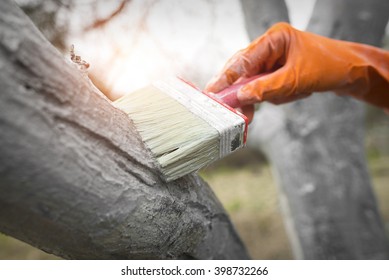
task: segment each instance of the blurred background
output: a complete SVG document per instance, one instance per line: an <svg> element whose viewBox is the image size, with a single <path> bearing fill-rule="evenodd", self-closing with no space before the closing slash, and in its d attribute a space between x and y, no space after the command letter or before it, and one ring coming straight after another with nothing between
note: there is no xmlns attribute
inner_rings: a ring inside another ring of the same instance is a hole
<svg viewBox="0 0 389 280"><path fill-rule="evenodd" d="M74 44L76 54L89 63L89 76L98 88L112 100L156 80L172 75L178 75L203 88L209 79L219 71L229 57L249 43L249 37L245 28L242 8L238 0L217 1L213 0L182 1L176 0L121 0L113 1L91 0L17 0L18 5L26 12L41 31L64 56L69 58L70 45ZM199 173L208 182L228 212L236 228L254 259L293 259L292 249L288 239L281 212L277 187L270 164L260 151L246 148L208 167ZM387 232L389 231L389 117L380 110L367 105L365 123L366 127L365 146L369 170ZM0 234L0 259L52 259L56 258L17 240ZM292 25L302 30L306 28L316 0L306 0L294 1L286 1ZM387 28L383 47L389 49L389 28Z"/></svg>

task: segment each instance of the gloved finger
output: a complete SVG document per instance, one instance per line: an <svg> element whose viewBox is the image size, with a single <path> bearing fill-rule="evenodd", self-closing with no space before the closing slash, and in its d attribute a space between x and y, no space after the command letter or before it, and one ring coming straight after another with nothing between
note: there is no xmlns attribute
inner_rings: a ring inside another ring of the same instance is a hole
<svg viewBox="0 0 389 280"><path fill-rule="evenodd" d="M247 106L243 106L242 109L243 114L248 118L248 122L251 123L253 119L255 111L255 109L254 105L245 105Z"/></svg>
<svg viewBox="0 0 389 280"><path fill-rule="evenodd" d="M280 23L269 29L265 34L254 41L245 49L242 50L235 54L227 63L221 72L212 79L207 85L205 89L206 92L218 92L231 85L237 80L242 77L249 77L264 72L273 71L285 63L286 57L287 46L289 43L289 39L287 30L291 29L290 25L284 23Z"/></svg>
<svg viewBox="0 0 389 280"><path fill-rule="evenodd" d="M240 108L236 108L236 109L247 117L249 123L251 123L253 119L255 111L255 109L254 105L247 105Z"/></svg>
<svg viewBox="0 0 389 280"><path fill-rule="evenodd" d="M237 96L240 103L246 105L266 101L276 104L281 104L285 103L308 96L310 93L297 87L296 79L294 71L288 70L289 67L284 67L270 74L262 76L248 83L238 91Z"/></svg>

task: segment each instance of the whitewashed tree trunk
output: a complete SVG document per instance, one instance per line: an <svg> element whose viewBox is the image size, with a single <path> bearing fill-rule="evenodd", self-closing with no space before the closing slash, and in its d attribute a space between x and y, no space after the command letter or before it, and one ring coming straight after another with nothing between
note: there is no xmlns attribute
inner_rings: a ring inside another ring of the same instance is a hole
<svg viewBox="0 0 389 280"><path fill-rule="evenodd" d="M165 259L169 258L224 259L247 259L248 255L223 208L207 184L194 174L168 184L161 180L151 157L127 116L112 105L74 65L70 65L40 33L22 11L11 0L1 0L0 6L0 231L46 251L65 258L88 259Z"/></svg>
<svg viewBox="0 0 389 280"><path fill-rule="evenodd" d="M363 104L350 98L336 96L331 93L318 93L307 99L281 106L263 104L257 113L250 134L251 147L256 148L262 147L272 164L280 190L280 197L285 215L285 219L293 249L296 258L315 259L388 259L389 249L386 235L373 192L366 164L364 149L364 113ZM309 25L307 30L329 37L379 45L389 16L389 2L385 0L366 1L362 0L317 0ZM264 22L271 14L278 20L288 21L285 4L280 1L265 0L255 1L242 0L243 9L246 16L246 24L251 40L259 35L273 22L268 20Z"/></svg>

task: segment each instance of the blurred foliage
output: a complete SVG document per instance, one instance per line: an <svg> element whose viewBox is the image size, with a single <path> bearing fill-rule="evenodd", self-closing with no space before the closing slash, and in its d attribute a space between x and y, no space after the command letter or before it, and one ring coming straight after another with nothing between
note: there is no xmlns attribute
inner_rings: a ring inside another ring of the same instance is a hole
<svg viewBox="0 0 389 280"><path fill-rule="evenodd" d="M43 260L55 259L59 259L59 258L51 254L46 253L27 244L11 237L9 237L0 233L0 260L34 260L38 259Z"/></svg>

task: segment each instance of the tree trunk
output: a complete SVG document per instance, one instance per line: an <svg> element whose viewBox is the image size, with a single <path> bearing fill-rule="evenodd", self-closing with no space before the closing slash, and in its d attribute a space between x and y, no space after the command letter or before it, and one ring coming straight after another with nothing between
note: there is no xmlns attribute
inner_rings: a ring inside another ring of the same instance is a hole
<svg viewBox="0 0 389 280"><path fill-rule="evenodd" d="M385 259L389 257L388 245L383 224L378 211L366 165L364 150L363 104L347 97L339 97L329 93L319 93L305 100L282 106L262 105L251 127L251 139L253 147L262 147L272 163L280 189L281 202L286 214L286 223L296 258L317 259ZM308 30L330 37L373 44L378 44L382 38L388 18L389 4L386 0L365 1L339 0L317 0L309 25ZM261 14L257 14L257 26L261 26ZM245 14L250 13L255 8L244 8ZM272 0L252 2L259 6L263 2L272 2ZM263 13L270 12L256 7Z"/></svg>
<svg viewBox="0 0 389 280"><path fill-rule="evenodd" d="M178 258L215 259L247 259L248 255L223 208L207 184L196 175L191 175L168 184L163 182L155 168L154 163L129 118L110 103L75 66L65 60L44 38L20 9L11 0L2 0L0 4L0 82L1 86L0 105L0 231L46 251L65 258L86 259L155 259Z"/></svg>
<svg viewBox="0 0 389 280"><path fill-rule="evenodd" d="M267 29L273 25L278 22L289 22L289 17L288 10L286 4L284 0L241 0L242 8L245 20L245 24L248 35L251 41L263 34Z"/></svg>

